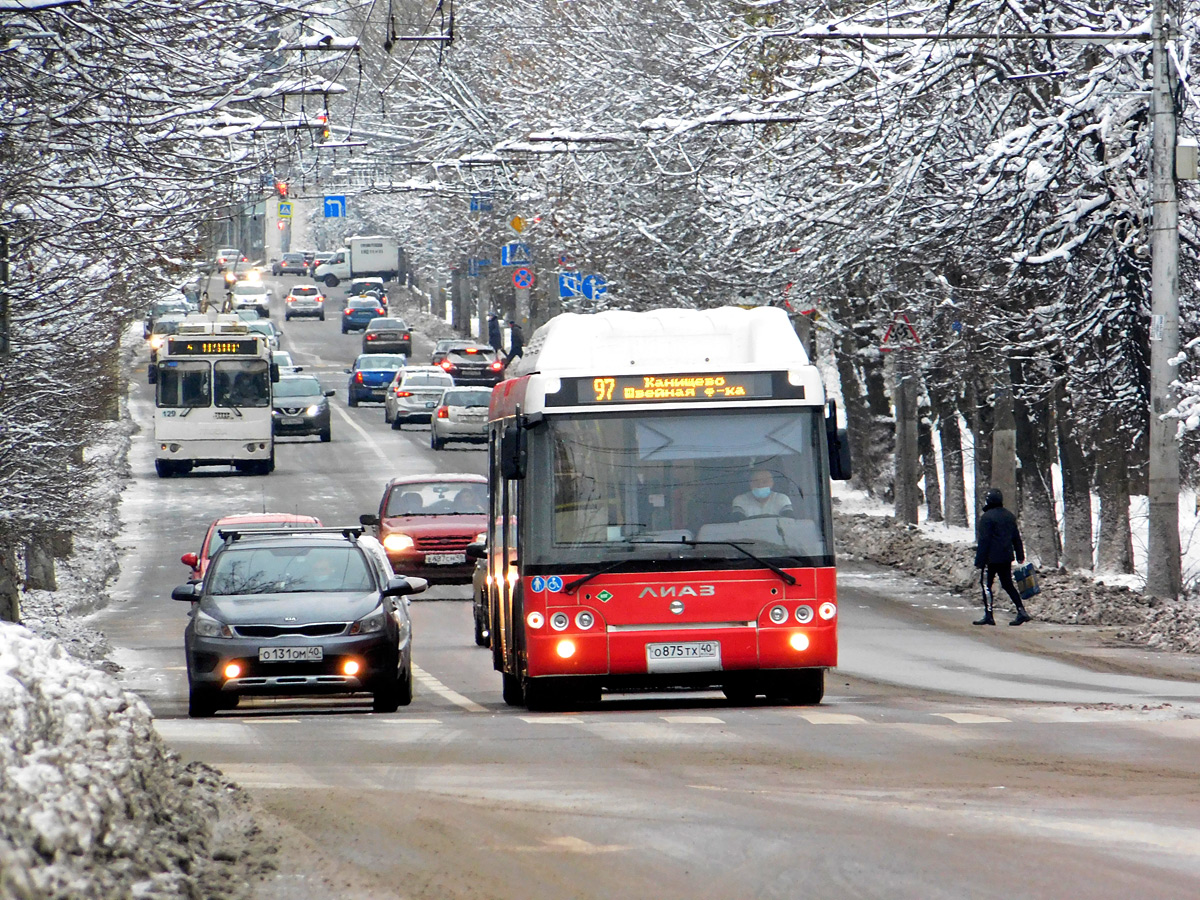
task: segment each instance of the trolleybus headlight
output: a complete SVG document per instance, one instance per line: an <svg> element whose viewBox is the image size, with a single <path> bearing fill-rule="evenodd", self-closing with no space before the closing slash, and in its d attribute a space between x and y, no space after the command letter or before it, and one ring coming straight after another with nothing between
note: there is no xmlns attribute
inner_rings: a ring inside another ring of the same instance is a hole
<svg viewBox="0 0 1200 900"><path fill-rule="evenodd" d="M344 661L342 667L343 674L347 676L353 676L358 674L361 668L360 664L357 660L349 659Z"/></svg>
<svg viewBox="0 0 1200 900"><path fill-rule="evenodd" d="M223 673L226 679L237 679L241 674L241 668L239 664L235 663L230 663L224 667Z"/></svg>
<svg viewBox="0 0 1200 900"><path fill-rule="evenodd" d="M796 608L795 615L797 622L804 624L811 622L814 616L814 611L809 605L801 605Z"/></svg>
<svg viewBox="0 0 1200 900"><path fill-rule="evenodd" d="M539 612L535 611L528 614L527 619L527 623L530 628L539 629L544 625L544 616Z"/></svg>
<svg viewBox="0 0 1200 900"><path fill-rule="evenodd" d="M387 551L397 552L410 549L414 546L414 539L408 535L401 533L391 533L386 536L383 541L383 545Z"/></svg>
<svg viewBox="0 0 1200 900"><path fill-rule="evenodd" d="M568 626L570 621L568 615L563 612L557 612L551 616L550 621L551 626L554 630L559 631L565 630Z"/></svg>
<svg viewBox="0 0 1200 900"><path fill-rule="evenodd" d="M576 626L581 630L587 630L591 628L594 623L594 617L590 612L582 611L577 614L575 621Z"/></svg>
<svg viewBox="0 0 1200 900"><path fill-rule="evenodd" d="M836 605L829 601L822 603L818 609L818 614L822 619L829 620L835 616L836 612Z"/></svg>
<svg viewBox="0 0 1200 900"><path fill-rule="evenodd" d="M790 637L789 642L792 648L797 651L803 651L808 649L810 642L808 636L802 632L794 632Z"/></svg>
<svg viewBox="0 0 1200 900"><path fill-rule="evenodd" d="M567 659L573 656L576 650L575 643L571 640L565 639L558 642L556 646L556 651L560 658Z"/></svg>
<svg viewBox="0 0 1200 900"><path fill-rule="evenodd" d="M786 608L782 606L773 606L769 612L769 617L772 622L776 624L781 624L785 622L789 616Z"/></svg>

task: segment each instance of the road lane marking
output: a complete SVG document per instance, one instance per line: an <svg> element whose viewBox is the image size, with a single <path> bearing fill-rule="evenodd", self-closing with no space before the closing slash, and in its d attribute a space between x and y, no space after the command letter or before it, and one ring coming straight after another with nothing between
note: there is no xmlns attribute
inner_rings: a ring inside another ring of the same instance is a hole
<svg viewBox="0 0 1200 900"><path fill-rule="evenodd" d="M389 465L394 464L394 460L386 454L370 434L357 423L353 419L347 412L337 405L330 404L330 408L336 411L341 417L352 429L358 433L361 437L381 459L384 462Z"/></svg>
<svg viewBox="0 0 1200 900"><path fill-rule="evenodd" d="M584 719L572 716L520 716L519 718L523 721L530 724L584 724Z"/></svg>
<svg viewBox="0 0 1200 900"><path fill-rule="evenodd" d="M1012 720L1004 717L971 713L934 713L931 715L947 719L958 724L977 724L1000 723L1011 723Z"/></svg>
<svg viewBox="0 0 1200 900"><path fill-rule="evenodd" d="M821 725L830 724L844 725L868 724L866 720L856 715L839 713L823 712L806 712L798 715L811 724Z"/></svg>
<svg viewBox="0 0 1200 900"><path fill-rule="evenodd" d="M421 686L469 712L488 712L486 708L442 684L438 679L426 672L414 663L412 667L414 677Z"/></svg>
<svg viewBox="0 0 1200 900"><path fill-rule="evenodd" d="M630 846L624 845L603 845L593 844L581 838L570 836L562 836L543 840L543 846L515 846L510 849L519 852L564 852L588 855L604 853L622 852L634 849Z"/></svg>
<svg viewBox="0 0 1200 900"><path fill-rule="evenodd" d="M724 720L719 718L710 716L688 715L681 715L679 716L660 716L664 721L673 724L725 724Z"/></svg>

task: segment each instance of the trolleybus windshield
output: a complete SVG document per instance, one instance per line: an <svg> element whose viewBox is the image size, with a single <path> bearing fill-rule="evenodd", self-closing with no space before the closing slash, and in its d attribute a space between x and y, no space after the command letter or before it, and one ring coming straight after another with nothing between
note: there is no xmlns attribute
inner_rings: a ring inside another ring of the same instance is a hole
<svg viewBox="0 0 1200 900"><path fill-rule="evenodd" d="M206 361L180 360L168 360L159 365L157 376L157 406L167 408L184 408L209 407L211 400L211 364Z"/></svg>
<svg viewBox="0 0 1200 900"><path fill-rule="evenodd" d="M597 416L547 416L544 426L528 431L530 458L524 551L526 564L608 563L623 559L720 559L734 566L755 564L730 543L785 565L832 565L833 553L826 463L822 455L824 425L820 408L791 406L765 410L658 411ZM762 500L752 492L766 484L771 487Z"/></svg>

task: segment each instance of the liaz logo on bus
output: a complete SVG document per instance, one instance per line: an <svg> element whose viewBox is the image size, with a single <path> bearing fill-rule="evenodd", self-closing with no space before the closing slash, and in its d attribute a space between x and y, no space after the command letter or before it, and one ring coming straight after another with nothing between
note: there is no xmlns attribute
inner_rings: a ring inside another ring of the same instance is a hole
<svg viewBox="0 0 1200 900"><path fill-rule="evenodd" d="M692 585L670 585L646 586L639 595L639 599L647 596L663 598L670 597L697 596L715 596L715 585Z"/></svg>

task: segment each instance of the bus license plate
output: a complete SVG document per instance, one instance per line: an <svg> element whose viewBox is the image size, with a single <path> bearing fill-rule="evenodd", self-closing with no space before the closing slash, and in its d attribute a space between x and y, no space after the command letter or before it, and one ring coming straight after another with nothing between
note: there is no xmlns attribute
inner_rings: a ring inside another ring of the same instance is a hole
<svg viewBox="0 0 1200 900"><path fill-rule="evenodd" d="M323 661L323 647L319 646L312 647L261 647L259 651L259 662L296 662Z"/></svg>
<svg viewBox="0 0 1200 900"><path fill-rule="evenodd" d="M675 642L669 643L650 643L646 645L647 665L647 672L688 672L721 671L720 642L714 641Z"/></svg>
<svg viewBox="0 0 1200 900"><path fill-rule="evenodd" d="M456 565L463 564L467 561L465 554L426 554L425 558L425 562L430 565Z"/></svg>

